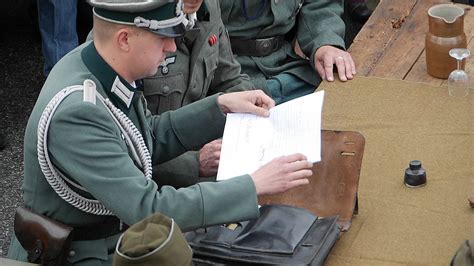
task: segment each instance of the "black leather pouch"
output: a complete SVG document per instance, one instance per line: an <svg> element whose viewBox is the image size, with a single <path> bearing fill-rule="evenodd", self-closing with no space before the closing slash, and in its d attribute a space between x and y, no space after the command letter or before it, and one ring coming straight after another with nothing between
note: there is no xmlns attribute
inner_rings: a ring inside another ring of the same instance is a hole
<svg viewBox="0 0 474 266"><path fill-rule="evenodd" d="M302 265L321 265L324 261L339 236L340 228L337 223L338 216L323 218L319 218L305 209L284 205L265 205L260 208L261 216L257 219L243 222L238 224L214 226L186 233L186 237L193 250L195 264L199 265L216 264L279 264Z"/></svg>

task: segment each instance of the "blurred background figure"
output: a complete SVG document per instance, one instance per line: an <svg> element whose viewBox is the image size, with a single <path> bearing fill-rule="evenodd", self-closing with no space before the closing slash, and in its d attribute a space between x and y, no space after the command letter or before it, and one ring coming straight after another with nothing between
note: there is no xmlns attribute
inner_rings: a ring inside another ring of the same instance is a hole
<svg viewBox="0 0 474 266"><path fill-rule="evenodd" d="M47 76L54 65L66 54L78 45L78 40L76 28L77 6L77 0L63 0L59 1L55 0L37 0L39 24L40 33L42 38L42 50L44 58L44 67L43 71L45 76Z"/></svg>

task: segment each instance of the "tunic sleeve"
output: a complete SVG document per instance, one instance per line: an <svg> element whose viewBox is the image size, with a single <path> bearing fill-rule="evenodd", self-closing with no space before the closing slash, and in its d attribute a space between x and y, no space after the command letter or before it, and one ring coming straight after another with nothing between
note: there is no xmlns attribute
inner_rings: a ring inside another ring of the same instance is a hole
<svg viewBox="0 0 474 266"><path fill-rule="evenodd" d="M48 146L54 164L67 176L86 189L91 196L99 201L127 224L131 225L155 212L159 212L174 218L182 228L192 228L258 217L256 193L251 177L247 175L216 183L204 183L177 190L166 185L159 190L157 184L151 180L145 180L143 174L130 157L121 135L104 106L100 104L95 105L70 98L56 112L51 123L48 139ZM207 103L190 107L186 110L174 112L165 116L153 117L152 128L158 139L164 139L156 147L155 152L170 152L196 146L194 143L207 142L204 132L208 131L210 136L221 132L224 120L223 113L217 111L216 98L210 98Z"/></svg>
<svg viewBox="0 0 474 266"><path fill-rule="evenodd" d="M318 48L324 45L331 45L336 46L342 49L345 49L344 37L345 29L345 25L341 17L343 10L343 1L337 0L322 0L320 1L308 1L308 3L303 4L303 6L298 17L298 23L297 38L303 52L314 62L313 58L314 54Z"/></svg>

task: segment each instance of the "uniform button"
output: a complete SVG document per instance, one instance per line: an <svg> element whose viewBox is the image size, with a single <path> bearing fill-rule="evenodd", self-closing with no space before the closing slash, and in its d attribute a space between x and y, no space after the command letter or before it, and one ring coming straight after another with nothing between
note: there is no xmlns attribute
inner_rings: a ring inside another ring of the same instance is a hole
<svg viewBox="0 0 474 266"><path fill-rule="evenodd" d="M166 85L165 85L162 90L164 94L165 93L168 93L170 91L170 87Z"/></svg>
<svg viewBox="0 0 474 266"><path fill-rule="evenodd" d="M278 0L274 0L275 4L278 4L279 1Z"/></svg>
<svg viewBox="0 0 474 266"><path fill-rule="evenodd" d="M70 256L68 257L72 257L76 255L74 254L76 254L74 250L70 250L68 255Z"/></svg>

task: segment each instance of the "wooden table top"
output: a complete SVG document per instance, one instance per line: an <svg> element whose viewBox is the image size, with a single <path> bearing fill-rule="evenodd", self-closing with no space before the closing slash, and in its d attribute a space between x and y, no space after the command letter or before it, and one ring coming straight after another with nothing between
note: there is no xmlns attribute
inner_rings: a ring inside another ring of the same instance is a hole
<svg viewBox="0 0 474 266"><path fill-rule="evenodd" d="M356 64L358 76L378 77L427 83L440 86L446 85L446 80L431 77L426 71L425 44L425 36L428 29L428 18L427 11L432 5L451 2L446 0L401 0L397 1L381 0L373 14L355 38L348 50L351 54ZM468 43L468 49L474 52L474 12L470 5L455 4L465 9L464 28ZM474 66L472 57L467 59L466 72L472 76L474 72Z"/></svg>

